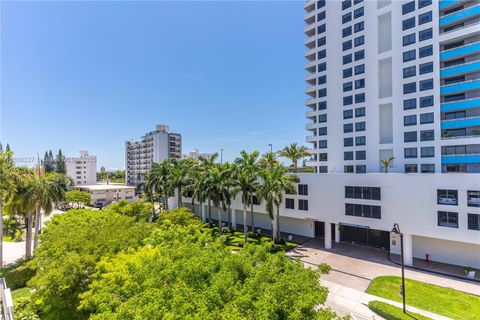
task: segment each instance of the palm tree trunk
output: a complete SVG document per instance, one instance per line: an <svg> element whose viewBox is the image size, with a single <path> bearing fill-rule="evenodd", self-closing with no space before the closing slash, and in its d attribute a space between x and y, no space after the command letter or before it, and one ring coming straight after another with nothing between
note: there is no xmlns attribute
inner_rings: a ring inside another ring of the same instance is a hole
<svg viewBox="0 0 480 320"><path fill-rule="evenodd" d="M222 235L222 219L221 212L222 214L221 209L222 211L221 207L216 207L217 209L218 224L219 234Z"/></svg>
<svg viewBox="0 0 480 320"><path fill-rule="evenodd" d="M230 209L231 212L230 213L232 217L232 229L235 231L237 229L236 216L236 211L235 209L233 210Z"/></svg>
<svg viewBox="0 0 480 320"><path fill-rule="evenodd" d="M243 204L243 221L244 239L245 244L247 241L247 235L248 237L247 231L248 233L247 226L247 198L243 199L245 200Z"/></svg>
<svg viewBox="0 0 480 320"><path fill-rule="evenodd" d="M2 196L0 192L0 268L4 267L3 266L3 205Z"/></svg>
<svg viewBox="0 0 480 320"><path fill-rule="evenodd" d="M230 206L229 204L227 208L228 222L228 228L231 229L232 227L232 218Z"/></svg>
<svg viewBox="0 0 480 320"><path fill-rule="evenodd" d="M41 218L41 208L39 204L36 204L35 209L35 229L34 238L33 249L36 249L38 245L38 237L40 232Z"/></svg>
<svg viewBox="0 0 480 320"><path fill-rule="evenodd" d="M279 241L281 238L280 223L279 206L278 204L276 207L277 210L276 215L277 231L277 235L276 237Z"/></svg>
<svg viewBox="0 0 480 320"><path fill-rule="evenodd" d="M32 223L33 215L30 211L27 215L26 222L26 249L25 256L26 260L29 260L31 258L32 248Z"/></svg>
<svg viewBox="0 0 480 320"><path fill-rule="evenodd" d="M277 229L278 225L277 224L277 216L272 212L273 219L272 222L272 239L274 242L275 244L277 241L277 233L278 235Z"/></svg>
<svg viewBox="0 0 480 320"><path fill-rule="evenodd" d="M297 160L292 160L293 164L293 172L296 173L298 169L298 164Z"/></svg>
<svg viewBox="0 0 480 320"><path fill-rule="evenodd" d="M202 220L203 224L204 223L206 222L205 211L204 213L203 203L204 202L200 201L200 216Z"/></svg>
<svg viewBox="0 0 480 320"><path fill-rule="evenodd" d="M210 221L208 221L210 228L212 224L211 221L211 196L209 193L208 198L208 220Z"/></svg>
<svg viewBox="0 0 480 320"><path fill-rule="evenodd" d="M192 208L191 209L193 214L195 214L195 206L194 208L195 202L195 198L192 194L192 199L191 204Z"/></svg>
<svg viewBox="0 0 480 320"><path fill-rule="evenodd" d="M252 235L255 235L256 232L255 231L254 214L253 205L253 194L251 194L250 201L250 209L251 219Z"/></svg>
<svg viewBox="0 0 480 320"><path fill-rule="evenodd" d="M182 189L183 188L179 187L178 188L177 202L178 208L181 208L182 206Z"/></svg>

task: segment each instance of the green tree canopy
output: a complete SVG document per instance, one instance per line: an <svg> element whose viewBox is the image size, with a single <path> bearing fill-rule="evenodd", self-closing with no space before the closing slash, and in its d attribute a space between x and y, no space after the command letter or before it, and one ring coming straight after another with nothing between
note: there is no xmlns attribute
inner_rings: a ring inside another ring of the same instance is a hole
<svg viewBox="0 0 480 320"><path fill-rule="evenodd" d="M66 200L64 200L68 203L73 203L77 207L88 205L92 200L92 196L88 193L78 190L73 190L66 192Z"/></svg>

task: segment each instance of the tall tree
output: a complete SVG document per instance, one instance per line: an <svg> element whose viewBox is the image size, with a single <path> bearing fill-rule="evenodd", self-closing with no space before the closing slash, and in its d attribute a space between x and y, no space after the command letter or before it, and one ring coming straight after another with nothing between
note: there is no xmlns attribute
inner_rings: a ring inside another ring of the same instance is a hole
<svg viewBox="0 0 480 320"><path fill-rule="evenodd" d="M65 157L62 153L62 151L60 148L59 150L55 160L55 171L58 173L63 174L67 174L66 162Z"/></svg>
<svg viewBox="0 0 480 320"><path fill-rule="evenodd" d="M200 164L202 168L202 174L204 175L203 180L203 185L202 185L205 195L207 201L208 209L208 222L211 227L211 219L212 199L212 195L209 190L213 187L209 183L213 180L209 177L212 172L211 169L215 166L215 162L219 154L215 153L207 157L200 157Z"/></svg>
<svg viewBox="0 0 480 320"><path fill-rule="evenodd" d="M6 148L5 152L6 150L6 152L11 151L9 144L7 143Z"/></svg>
<svg viewBox="0 0 480 320"><path fill-rule="evenodd" d="M260 167L263 169L267 170L271 170L276 166L280 164L278 160L277 154L274 152L266 152L262 157L259 162Z"/></svg>
<svg viewBox="0 0 480 320"><path fill-rule="evenodd" d="M299 160L308 156L310 154L305 146L300 146L296 143L293 143L288 146L285 146L280 153L280 156L285 157L291 160L293 169L293 172L297 173L298 167L298 160Z"/></svg>
<svg viewBox="0 0 480 320"><path fill-rule="evenodd" d="M49 173L55 171L55 165L52 151L51 150L45 152L44 158L42 163L45 170L45 172Z"/></svg>
<svg viewBox="0 0 480 320"><path fill-rule="evenodd" d="M190 182L188 174L192 164L190 159L185 159L181 160L175 159L171 159L169 162L171 166L170 173L170 180L173 188L175 188L177 192L177 204L178 208L183 206L182 202L182 198L184 190L189 184Z"/></svg>
<svg viewBox="0 0 480 320"><path fill-rule="evenodd" d="M0 268L3 267L3 209L4 201L11 195L15 192L15 180L16 178L15 173L15 169L13 159L13 153L10 151L6 151L0 150Z"/></svg>
<svg viewBox="0 0 480 320"><path fill-rule="evenodd" d="M387 159L384 159L380 161L384 169L384 172L387 173L388 173L388 170L392 165L395 158L395 157L392 156Z"/></svg>
<svg viewBox="0 0 480 320"><path fill-rule="evenodd" d="M145 188L150 190L149 192L158 194L160 198L162 198L164 202L166 210L168 207L168 198L172 193L172 184L170 179L170 175L171 167L168 161L164 161L160 163L153 163L150 171L147 175L145 184Z"/></svg>

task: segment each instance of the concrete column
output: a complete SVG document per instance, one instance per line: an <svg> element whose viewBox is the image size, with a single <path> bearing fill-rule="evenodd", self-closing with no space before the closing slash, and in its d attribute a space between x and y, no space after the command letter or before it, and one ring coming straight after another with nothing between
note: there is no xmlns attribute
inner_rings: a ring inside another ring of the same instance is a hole
<svg viewBox="0 0 480 320"><path fill-rule="evenodd" d="M340 226L339 224L335 224L335 243L339 243L340 241Z"/></svg>
<svg viewBox="0 0 480 320"><path fill-rule="evenodd" d="M410 234L404 234L403 237L403 242L404 260L404 264L407 266L413 266L413 246L412 235Z"/></svg>
<svg viewBox="0 0 480 320"><path fill-rule="evenodd" d="M331 223L329 223L325 222L324 229L325 233L324 231L325 238L324 241L325 245L325 249L331 249L332 247L332 242L331 227Z"/></svg>

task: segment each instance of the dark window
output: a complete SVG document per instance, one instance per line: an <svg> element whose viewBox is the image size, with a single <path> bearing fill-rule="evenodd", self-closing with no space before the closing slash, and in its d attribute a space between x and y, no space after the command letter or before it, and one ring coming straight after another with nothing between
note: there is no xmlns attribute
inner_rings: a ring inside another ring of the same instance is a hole
<svg viewBox="0 0 480 320"><path fill-rule="evenodd" d="M321 72L326 70L326 62L324 62L317 65L317 72Z"/></svg>
<svg viewBox="0 0 480 320"><path fill-rule="evenodd" d="M346 96L348 97L343 97L343 104L344 106L353 104L353 96Z"/></svg>
<svg viewBox="0 0 480 320"><path fill-rule="evenodd" d="M320 114L322 115L318 115L318 122L321 123L327 122L327 114Z"/></svg>
<svg viewBox="0 0 480 320"><path fill-rule="evenodd" d="M345 165L344 168L344 173L353 173L354 171L354 166L352 165Z"/></svg>
<svg viewBox="0 0 480 320"><path fill-rule="evenodd" d="M402 21L402 29L403 31L411 28L415 27L415 17L412 17L408 19Z"/></svg>
<svg viewBox="0 0 480 320"><path fill-rule="evenodd" d="M407 83L403 85L403 93L406 94L412 93L416 92L416 82L410 82L412 83Z"/></svg>
<svg viewBox="0 0 480 320"><path fill-rule="evenodd" d="M298 202L299 206L299 210L308 211L308 200L299 199Z"/></svg>
<svg viewBox="0 0 480 320"><path fill-rule="evenodd" d="M349 124L344 124L344 133L348 133L353 132L353 124L351 123Z"/></svg>
<svg viewBox="0 0 480 320"><path fill-rule="evenodd" d="M326 166L319 166L318 169L318 173L327 173L328 171L328 167Z"/></svg>
<svg viewBox="0 0 480 320"><path fill-rule="evenodd" d="M419 31L419 41L423 41L429 39L431 39L433 35L433 29L431 28L426 29L421 31Z"/></svg>
<svg viewBox="0 0 480 320"><path fill-rule="evenodd" d="M362 21L363 22L359 22L354 25L354 31L355 33L364 30L364 22Z"/></svg>
<svg viewBox="0 0 480 320"><path fill-rule="evenodd" d="M403 62L406 62L411 61L416 59L416 53L415 49L411 50L410 50L403 53Z"/></svg>
<svg viewBox="0 0 480 320"><path fill-rule="evenodd" d="M438 226L454 228L458 228L458 213L454 212L438 211Z"/></svg>
<svg viewBox="0 0 480 320"><path fill-rule="evenodd" d="M346 161L353 160L353 151L346 151L348 152L344 152L344 160Z"/></svg>
<svg viewBox="0 0 480 320"><path fill-rule="evenodd" d="M352 48L352 40L348 40L348 41L343 42L342 49L343 47L343 51L348 50Z"/></svg>
<svg viewBox="0 0 480 320"><path fill-rule="evenodd" d="M361 117L365 116L365 107L359 107L361 108L356 108L355 111L355 117Z"/></svg>
<svg viewBox="0 0 480 320"><path fill-rule="evenodd" d="M322 128L318 128L318 135L321 136L327 135L327 127L320 127Z"/></svg>
<svg viewBox="0 0 480 320"><path fill-rule="evenodd" d="M364 36L362 35L363 36L356 37L354 40L354 46L356 47L364 44Z"/></svg>
<svg viewBox="0 0 480 320"><path fill-rule="evenodd" d="M421 157L424 158L430 158L435 156L435 154L434 147L421 147Z"/></svg>
<svg viewBox="0 0 480 320"><path fill-rule="evenodd" d="M435 165L433 164L421 164L421 173L435 173Z"/></svg>
<svg viewBox="0 0 480 320"><path fill-rule="evenodd" d="M403 68L403 78L405 78L412 77L416 75L416 66L411 66L409 67Z"/></svg>
<svg viewBox="0 0 480 320"><path fill-rule="evenodd" d="M437 204L442 205L454 205L454 206L458 205L458 191L456 190L441 189L437 189Z"/></svg>
<svg viewBox="0 0 480 320"><path fill-rule="evenodd" d="M360 151L356 151L355 156L356 160L365 160L366 158L366 151L362 150Z"/></svg>
<svg viewBox="0 0 480 320"><path fill-rule="evenodd" d="M365 87L365 79L357 79L359 80L355 80L355 89L360 89Z"/></svg>
<svg viewBox="0 0 480 320"><path fill-rule="evenodd" d="M362 74L365 72L365 66L366 65L363 64L355 66L355 75Z"/></svg>
<svg viewBox="0 0 480 320"><path fill-rule="evenodd" d="M326 97L327 95L327 89L325 88L321 89L319 89L318 92L318 97Z"/></svg>
<svg viewBox="0 0 480 320"><path fill-rule="evenodd" d="M417 148L404 148L404 157L407 158L417 158Z"/></svg>
<svg viewBox="0 0 480 320"><path fill-rule="evenodd" d="M317 83L318 85L323 84L325 84L327 81L327 76L325 75L318 77Z"/></svg>
<svg viewBox="0 0 480 320"><path fill-rule="evenodd" d="M415 125L417 124L417 120L416 115L406 115L408 116L404 116L404 126L410 126Z"/></svg>
<svg viewBox="0 0 480 320"><path fill-rule="evenodd" d="M353 89L353 83L351 82L346 82L348 83L344 83L343 86L343 92L345 92L352 91Z"/></svg>
<svg viewBox="0 0 480 320"><path fill-rule="evenodd" d="M345 0L343 1L342 2L342 10L344 10L352 6L352 1L350 0Z"/></svg>
<svg viewBox="0 0 480 320"><path fill-rule="evenodd" d="M409 100L404 100L403 104L404 110L406 110L415 109L416 107L416 99L407 99Z"/></svg>
<svg viewBox="0 0 480 320"><path fill-rule="evenodd" d="M346 54L348 55L344 55L343 58L343 64L347 64L352 62L352 54Z"/></svg>
<svg viewBox="0 0 480 320"><path fill-rule="evenodd" d="M324 11L320 12L317 16L317 22L318 22L325 19L326 17L326 11Z"/></svg>
<svg viewBox="0 0 480 320"><path fill-rule="evenodd" d="M431 45L430 45L423 47L419 48L419 57L422 58L427 56L431 56L433 53L433 46Z"/></svg>
<svg viewBox="0 0 480 320"><path fill-rule="evenodd" d="M317 54L317 59L322 59L326 57L326 49L324 49L320 51Z"/></svg>
<svg viewBox="0 0 480 320"><path fill-rule="evenodd" d="M359 94L355 94L355 103L358 103L365 102L365 93L361 93Z"/></svg>
<svg viewBox="0 0 480 320"><path fill-rule="evenodd" d="M420 97L420 108L433 106L434 104L434 97L432 96L426 96L424 97Z"/></svg>
<svg viewBox="0 0 480 320"><path fill-rule="evenodd" d="M381 200L381 192L379 187L375 187L355 186L345 186L345 198L356 199L377 200Z"/></svg>
<svg viewBox="0 0 480 320"><path fill-rule="evenodd" d="M345 215L369 218L381 219L381 207L379 206L368 205L356 204L352 204L346 203L345 206Z"/></svg>
<svg viewBox="0 0 480 320"><path fill-rule="evenodd" d="M480 191L478 190L470 190L468 191L467 192L467 205L470 207L480 207Z"/></svg>
<svg viewBox="0 0 480 320"><path fill-rule="evenodd" d="M364 122L358 122L356 123L355 124L355 131L365 131L366 127L366 123Z"/></svg>
<svg viewBox="0 0 480 320"><path fill-rule="evenodd" d="M434 130L422 130L424 131L420 131L420 141L433 141L434 139Z"/></svg>
<svg viewBox="0 0 480 320"><path fill-rule="evenodd" d="M348 36L352 34L352 28L353 27L349 26L342 29L342 36L344 37Z"/></svg>
<svg viewBox="0 0 480 320"><path fill-rule="evenodd" d="M352 20L352 16L351 12L347 13L342 16L342 23L344 23L348 22Z"/></svg>
<svg viewBox="0 0 480 320"><path fill-rule="evenodd" d="M327 140L319 140L318 143L318 147L319 149L323 149L327 148Z"/></svg>
<svg viewBox="0 0 480 320"><path fill-rule="evenodd" d="M348 147L353 146L353 138L351 137L347 138L344 138L344 147Z"/></svg>
<svg viewBox="0 0 480 320"><path fill-rule="evenodd" d="M480 214L473 214L469 213L468 216L468 229L471 230L480 230Z"/></svg>
<svg viewBox="0 0 480 320"><path fill-rule="evenodd" d="M325 162L323 161L328 161L328 154L326 153L320 153L318 154L319 158L319 161Z"/></svg>
<svg viewBox="0 0 480 320"><path fill-rule="evenodd" d="M418 172L417 165L418 164L405 164L405 173L416 173Z"/></svg>
<svg viewBox="0 0 480 320"><path fill-rule="evenodd" d="M326 37L323 37L317 40L317 47L320 47L326 44Z"/></svg>
<svg viewBox="0 0 480 320"><path fill-rule="evenodd" d="M417 140L417 132L415 131L411 131L409 132L404 132L404 142L416 142Z"/></svg>
<svg viewBox="0 0 480 320"><path fill-rule="evenodd" d="M426 79L428 80L424 80L420 81L419 86L419 90L422 91L433 89L433 79Z"/></svg>
<svg viewBox="0 0 480 320"><path fill-rule="evenodd" d="M290 209L294 209L295 207L295 200L290 198L286 198L285 201L285 208Z"/></svg>
<svg viewBox="0 0 480 320"><path fill-rule="evenodd" d="M322 101L318 103L317 108L319 110L323 110L327 109L327 103L326 101Z"/></svg>
<svg viewBox="0 0 480 320"><path fill-rule="evenodd" d="M325 6L326 0L318 0L317 3L317 9L318 9Z"/></svg>
<svg viewBox="0 0 480 320"><path fill-rule="evenodd" d="M406 14L415 10L415 1L412 1L408 3L402 5L402 14Z"/></svg>
<svg viewBox="0 0 480 320"><path fill-rule="evenodd" d="M306 184L299 184L298 187L298 194L301 195L308 195L308 185Z"/></svg>
<svg viewBox="0 0 480 320"><path fill-rule="evenodd" d="M363 59L364 59L365 55L365 54L364 50L361 50L354 53L354 60L357 61Z"/></svg>
<svg viewBox="0 0 480 320"><path fill-rule="evenodd" d="M355 166L356 170L356 173L366 173L366 165L357 165Z"/></svg>
<svg viewBox="0 0 480 320"><path fill-rule="evenodd" d="M348 119L353 118L353 110L351 109L349 110L344 110L343 113L343 119Z"/></svg>
<svg viewBox="0 0 480 320"><path fill-rule="evenodd" d="M430 113L426 113L420 114L420 124L426 124L433 123L434 121L434 113L432 112Z"/></svg>
<svg viewBox="0 0 480 320"><path fill-rule="evenodd" d="M353 68L347 68L349 69L344 69L343 72L343 78L347 78L352 76L353 74Z"/></svg>
<svg viewBox="0 0 480 320"><path fill-rule="evenodd" d="M357 136L355 139L355 145L358 146L362 146L366 144L366 137L364 136Z"/></svg>
<svg viewBox="0 0 480 320"><path fill-rule="evenodd" d="M432 21L432 11L430 11L419 15L418 18L418 23L419 25L427 23Z"/></svg>
<svg viewBox="0 0 480 320"><path fill-rule="evenodd" d="M354 11L354 18L358 18L364 15L364 9L365 8L361 7L355 10Z"/></svg>
<svg viewBox="0 0 480 320"><path fill-rule="evenodd" d="M419 0L418 3L418 7L419 9L427 6L432 4L432 0Z"/></svg>
<svg viewBox="0 0 480 320"><path fill-rule="evenodd" d="M325 32L326 30L326 24L323 24L317 27L317 34L320 34Z"/></svg>
<svg viewBox="0 0 480 320"><path fill-rule="evenodd" d="M424 63L419 65L419 72L420 74L424 74L428 73L433 72L433 62L427 62L429 63Z"/></svg>
<svg viewBox="0 0 480 320"><path fill-rule="evenodd" d="M412 44L416 42L416 38L415 33L414 33L407 35L403 36L403 46L407 46Z"/></svg>

